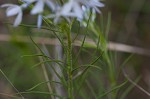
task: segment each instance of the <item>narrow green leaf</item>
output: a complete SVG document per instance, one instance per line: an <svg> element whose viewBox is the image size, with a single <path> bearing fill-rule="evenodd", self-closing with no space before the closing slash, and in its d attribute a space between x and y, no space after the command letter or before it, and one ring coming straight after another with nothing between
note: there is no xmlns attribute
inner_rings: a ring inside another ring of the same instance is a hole
<svg viewBox="0 0 150 99"><path fill-rule="evenodd" d="M25 91L31 91L41 85L47 83L52 83L63 84L61 82L51 81L45 81L40 83L39 83L30 88L31 89L29 89Z"/></svg>
<svg viewBox="0 0 150 99"><path fill-rule="evenodd" d="M99 95L96 99L100 99L105 96L114 91L117 90L125 85L128 81L126 81L121 84L113 88L109 91Z"/></svg>
<svg viewBox="0 0 150 99"><path fill-rule="evenodd" d="M82 77L90 67L95 66L94 64L102 57L102 53L100 56L96 58L93 62L90 63L90 66L88 66L84 69L80 75L77 76L81 76ZM100 66L99 69L101 70ZM97 68L96 66L95 68ZM78 68L78 67L77 66L77 68ZM77 77L76 76L76 78L77 78Z"/></svg>
<svg viewBox="0 0 150 99"><path fill-rule="evenodd" d="M31 67L34 68L38 66L47 62L53 62L57 63L60 67L64 68L62 64L59 64L63 62L59 60L46 60L41 62L40 62L36 64L33 66Z"/></svg>
<svg viewBox="0 0 150 99"><path fill-rule="evenodd" d="M78 30L78 31L73 40L72 41L73 44L74 42L78 36L80 32L80 22L78 22L79 26L77 30Z"/></svg>
<svg viewBox="0 0 150 99"><path fill-rule="evenodd" d="M23 99L24 99L24 98L20 92L18 90L8 78L2 70L0 68L0 71L2 74L10 84L18 93L22 98Z"/></svg>
<svg viewBox="0 0 150 99"><path fill-rule="evenodd" d="M83 40L79 50L76 57L74 62L73 65L75 65L75 63L76 63L79 56L82 50L85 43L85 41L87 34L90 21L92 13L90 13L89 19L88 19L86 28L86 32L85 32Z"/></svg>
<svg viewBox="0 0 150 99"><path fill-rule="evenodd" d="M92 65L88 64L86 65L82 65L73 69L72 72L72 73L79 69L83 67L87 68L91 67L96 68L100 70L103 70L101 68L95 65Z"/></svg>
<svg viewBox="0 0 150 99"><path fill-rule="evenodd" d="M130 86L126 88L126 89L120 97L120 99L125 99L126 97L133 88L134 87L136 86L133 84L130 85ZM138 83L141 78L141 76L140 75L137 79L136 77L136 80L133 82Z"/></svg>
<svg viewBox="0 0 150 99"><path fill-rule="evenodd" d="M88 87L89 88L91 93L95 98L96 99L96 93L95 93L93 88L90 83L86 80L86 83Z"/></svg>
<svg viewBox="0 0 150 99"><path fill-rule="evenodd" d="M20 57L31 57L42 56L47 58L51 58L50 57L42 54L34 54L32 55L23 55Z"/></svg>
<svg viewBox="0 0 150 99"><path fill-rule="evenodd" d="M65 44L62 38L61 39L61 35L60 37L55 31L52 31L55 36L57 37L61 44L64 49L65 51L66 49ZM43 19L47 26L51 29L51 25L49 24L45 18L43 18ZM62 33L62 31L57 32L60 33ZM58 27L57 29L59 29Z"/></svg>
<svg viewBox="0 0 150 99"><path fill-rule="evenodd" d="M108 15L106 28L105 34L105 38L108 39L108 34L110 30L111 22L111 12L109 12Z"/></svg>
<svg viewBox="0 0 150 99"><path fill-rule="evenodd" d="M26 92L19 92L22 94L39 94L50 95L51 97L51 95L59 98L60 99L66 99L68 98L64 97L58 95L54 93L45 92L39 91L30 91ZM18 94L20 93L16 93L16 95Z"/></svg>

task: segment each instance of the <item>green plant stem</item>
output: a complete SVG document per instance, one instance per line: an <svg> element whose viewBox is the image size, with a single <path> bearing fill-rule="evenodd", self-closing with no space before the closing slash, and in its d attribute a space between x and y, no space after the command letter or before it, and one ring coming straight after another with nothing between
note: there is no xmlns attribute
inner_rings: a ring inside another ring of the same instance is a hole
<svg viewBox="0 0 150 99"><path fill-rule="evenodd" d="M68 32L67 30L67 39L68 37L67 41L68 45L67 52L67 67L68 81L68 93L69 99L73 99L73 85L72 78L73 80L72 73L72 43L71 32L70 31Z"/></svg>
<svg viewBox="0 0 150 99"><path fill-rule="evenodd" d="M105 55L106 61L108 65L108 74L110 82L110 87L113 88L116 86L116 81L114 69L114 66L110 59L110 56L108 54L108 50L106 50ZM111 92L111 97L110 95L111 99L116 99L116 91L112 91L114 92Z"/></svg>

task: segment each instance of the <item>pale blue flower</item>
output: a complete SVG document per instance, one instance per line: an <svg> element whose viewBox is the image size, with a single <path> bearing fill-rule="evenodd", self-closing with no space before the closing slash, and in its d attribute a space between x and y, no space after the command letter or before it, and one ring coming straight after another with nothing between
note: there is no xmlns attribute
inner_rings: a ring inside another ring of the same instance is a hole
<svg viewBox="0 0 150 99"><path fill-rule="evenodd" d="M36 14L42 13L44 10L45 3L52 11L55 9L55 6L53 2L49 0L31 0L31 2L36 2L36 3L32 10L31 9L31 14L35 15ZM30 0L26 0L26 2L30 2Z"/></svg>
<svg viewBox="0 0 150 99"><path fill-rule="evenodd" d="M82 20L84 16L84 12L82 8L82 6L86 6L85 7L94 9L98 12L100 13L99 9L97 8L100 7L104 7L104 4L103 4L97 0L69 0L62 8L62 9L60 13L61 16L68 17L76 17L80 20Z"/></svg>
<svg viewBox="0 0 150 99"><path fill-rule="evenodd" d="M77 18L82 19L83 17L83 13L80 3L76 0L71 0L63 6L62 9L61 13L63 17L64 16L77 17Z"/></svg>
<svg viewBox="0 0 150 99"><path fill-rule="evenodd" d="M12 4L3 4L5 5L1 5L1 7L7 7L6 12L6 16L8 17L17 15L16 19L15 20L13 25L16 27L17 26L21 23L23 14L22 11L22 6L20 6ZM23 6L24 6L24 5L23 4Z"/></svg>
<svg viewBox="0 0 150 99"><path fill-rule="evenodd" d="M80 2L85 6L89 8L93 8L99 13L100 13L100 9L99 11L98 7L104 7L104 4L97 0L77 0Z"/></svg>
<svg viewBox="0 0 150 99"><path fill-rule="evenodd" d="M52 18L54 19L54 23L56 23L60 21L61 17L65 18L69 23L72 17L75 17L80 21L84 20L82 19L87 19L88 14L87 16L83 8L83 5L85 9L94 9L95 11L100 13L99 7L104 7L104 4L97 0L68 0L68 2L61 6L56 7L56 3L55 3L51 0L20 0L24 3L20 6L12 4L7 4L0 6L3 7L8 7L6 11L6 15L8 16L12 16L17 15L16 20L15 18L14 26L18 26L21 23L22 19L22 14L23 16L22 10L28 7L32 4L34 5L30 13L33 15L38 15L37 22L37 27L40 28L42 24L42 18L44 17L43 14L45 5L47 5L51 10L51 14L45 17L46 18Z"/></svg>
<svg viewBox="0 0 150 99"><path fill-rule="evenodd" d="M37 25L38 28L41 28L42 22L42 18L43 18L42 14L44 10L44 6L46 5L53 11L55 8L55 6L53 2L49 0L23 0L27 3L34 3L35 1L35 5L31 11L31 14L34 15L38 14Z"/></svg>
<svg viewBox="0 0 150 99"><path fill-rule="evenodd" d="M57 8L54 14L49 14L51 15L46 16L46 18L54 18L54 23L58 23L60 21L61 17L64 17L69 23L70 21L69 17L76 17L80 19L84 18L83 17L83 12L81 7L79 3L74 0L70 0L69 2L65 3L62 7L58 6L57 7Z"/></svg>
<svg viewBox="0 0 150 99"><path fill-rule="evenodd" d="M84 11L84 20L81 20L81 26L87 27L87 24L89 23L87 23L90 17L90 21L89 26L91 23L92 25L95 20L96 16L96 11L93 7L93 9L88 8L84 6L82 6L82 10Z"/></svg>
<svg viewBox="0 0 150 99"><path fill-rule="evenodd" d="M57 5L55 9L55 13L54 14L50 14L46 16L45 17L45 18L49 18L54 19L53 21L55 24L59 22L60 21L62 16L64 16L65 19L69 22L70 22L70 19L62 14L62 7Z"/></svg>

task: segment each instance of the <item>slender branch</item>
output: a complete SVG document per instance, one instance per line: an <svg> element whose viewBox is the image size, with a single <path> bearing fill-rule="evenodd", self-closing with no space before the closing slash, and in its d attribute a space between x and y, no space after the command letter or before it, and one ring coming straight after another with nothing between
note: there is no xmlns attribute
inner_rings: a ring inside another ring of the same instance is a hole
<svg viewBox="0 0 150 99"><path fill-rule="evenodd" d="M72 72L72 45L71 32L68 32L67 30L67 41L68 45L67 52L67 67L68 81L68 91L69 99L73 99L73 84L72 79L73 81Z"/></svg>
<svg viewBox="0 0 150 99"><path fill-rule="evenodd" d="M48 75L46 68L44 64L42 64L42 68L44 75L46 81L50 81ZM52 88L50 83L47 83L47 86L50 93L53 92ZM39 57L40 62L44 61L43 60L43 58L41 57ZM56 98L52 95L51 94L51 99L55 99ZM38 49L37 48L37 52L40 53Z"/></svg>
<svg viewBox="0 0 150 99"><path fill-rule="evenodd" d="M16 91L17 93L18 91L18 93L21 97L21 99L26 99L24 97L13 84L8 78L2 70L0 68L0 71L2 74L10 84Z"/></svg>

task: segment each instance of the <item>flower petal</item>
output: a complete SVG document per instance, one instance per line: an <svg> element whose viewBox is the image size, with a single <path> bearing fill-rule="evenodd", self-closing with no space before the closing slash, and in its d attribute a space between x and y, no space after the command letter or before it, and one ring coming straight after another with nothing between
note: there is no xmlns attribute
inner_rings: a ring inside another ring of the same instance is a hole
<svg viewBox="0 0 150 99"><path fill-rule="evenodd" d="M25 3L20 6L20 7L24 9L26 8L31 4Z"/></svg>
<svg viewBox="0 0 150 99"><path fill-rule="evenodd" d="M55 6L54 3L48 0L45 1L47 2L45 2L49 8L53 11L55 10Z"/></svg>
<svg viewBox="0 0 150 99"><path fill-rule="evenodd" d="M11 16L16 15L19 11L20 9L21 11L21 8L17 6L15 7L16 6L12 7L9 7L6 12L6 14L8 17Z"/></svg>
<svg viewBox="0 0 150 99"><path fill-rule="evenodd" d="M64 15L70 12L72 8L74 2L72 0L70 1L63 6L61 13Z"/></svg>
<svg viewBox="0 0 150 99"><path fill-rule="evenodd" d="M98 7L104 7L104 4L100 2L97 0L92 0L94 1L90 1L92 2L88 4L92 4L94 7L94 5Z"/></svg>
<svg viewBox="0 0 150 99"><path fill-rule="evenodd" d="M13 4L4 4L0 6L1 7L3 8L4 7L17 6Z"/></svg>
<svg viewBox="0 0 150 99"><path fill-rule="evenodd" d="M101 11L96 7L93 8L97 11L95 12L101 13Z"/></svg>
<svg viewBox="0 0 150 99"><path fill-rule="evenodd" d="M44 9L44 2L45 1L39 0L31 11L31 14L34 14L32 15L42 13Z"/></svg>
<svg viewBox="0 0 150 99"><path fill-rule="evenodd" d="M23 14L21 10L20 11L16 18L14 23L14 27L18 26L20 23L21 23Z"/></svg>
<svg viewBox="0 0 150 99"><path fill-rule="evenodd" d="M100 13L100 9L99 11L98 7L104 7L105 5L104 4L97 0L80 0L82 1L77 1L79 2L88 8L93 8L99 13Z"/></svg>
<svg viewBox="0 0 150 99"><path fill-rule="evenodd" d="M40 14L39 13L38 18L37 27L40 28L41 28L42 22L42 18L44 17Z"/></svg>
<svg viewBox="0 0 150 99"><path fill-rule="evenodd" d="M83 13L82 9L78 3L74 3L74 9L73 9L76 16L80 19L84 18L83 17Z"/></svg>
<svg viewBox="0 0 150 99"><path fill-rule="evenodd" d="M32 3L38 0L22 0L23 2Z"/></svg>

